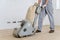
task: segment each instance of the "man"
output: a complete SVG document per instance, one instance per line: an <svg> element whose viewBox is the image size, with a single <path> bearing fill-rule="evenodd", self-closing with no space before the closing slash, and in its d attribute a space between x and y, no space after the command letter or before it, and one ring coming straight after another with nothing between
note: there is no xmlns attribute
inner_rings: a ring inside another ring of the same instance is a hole
<svg viewBox="0 0 60 40"><path fill-rule="evenodd" d="M42 28L42 26L43 20L46 15L48 15L48 16L50 23L50 29L49 33L53 33L54 31L54 24L53 13L52 0L43 0L38 0L38 4L40 4L41 2L42 1L42 8L41 13L39 13L39 17L38 24L38 30L35 32L41 32Z"/></svg>

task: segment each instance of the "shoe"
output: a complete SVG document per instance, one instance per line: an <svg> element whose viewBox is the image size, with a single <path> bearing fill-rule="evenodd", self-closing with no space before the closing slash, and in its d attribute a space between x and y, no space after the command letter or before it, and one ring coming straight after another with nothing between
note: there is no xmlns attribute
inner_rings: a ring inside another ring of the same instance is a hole
<svg viewBox="0 0 60 40"><path fill-rule="evenodd" d="M38 30L37 29L36 33L42 32Z"/></svg>
<svg viewBox="0 0 60 40"><path fill-rule="evenodd" d="M50 30L49 33L53 33L54 31L55 30Z"/></svg>

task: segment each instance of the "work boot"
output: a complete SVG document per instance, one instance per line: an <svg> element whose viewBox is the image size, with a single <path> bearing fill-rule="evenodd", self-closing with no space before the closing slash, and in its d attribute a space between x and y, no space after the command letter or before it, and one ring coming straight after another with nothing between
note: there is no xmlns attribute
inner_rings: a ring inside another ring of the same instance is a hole
<svg viewBox="0 0 60 40"><path fill-rule="evenodd" d="M49 33L53 33L54 31L55 30L50 30Z"/></svg>
<svg viewBox="0 0 60 40"><path fill-rule="evenodd" d="M35 32L38 33L42 31L38 30Z"/></svg>

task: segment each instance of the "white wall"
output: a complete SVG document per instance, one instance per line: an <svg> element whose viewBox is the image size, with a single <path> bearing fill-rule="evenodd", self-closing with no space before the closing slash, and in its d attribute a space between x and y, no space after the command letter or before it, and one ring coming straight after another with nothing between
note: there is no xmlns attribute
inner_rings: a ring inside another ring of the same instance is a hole
<svg viewBox="0 0 60 40"><path fill-rule="evenodd" d="M60 0L56 0L56 9L60 9Z"/></svg>
<svg viewBox="0 0 60 40"><path fill-rule="evenodd" d="M14 21L18 21L24 19L27 11L28 7L34 3L36 1L32 0L28 0L30 1L26 0L25 1L23 0L0 0L0 29L11 28L13 28L17 26L16 24L12 24L11 22L11 24L7 24L7 21L11 21L10 22Z"/></svg>
<svg viewBox="0 0 60 40"><path fill-rule="evenodd" d="M7 21L13 22L11 21L17 21L21 20L25 18L28 7L33 4L36 0L24 0L26 1L22 0L0 0L0 29L3 29L10 28L8 29L12 28L17 27L18 23L16 24L11 23L9 24L8 25ZM60 25L60 20L57 19L60 19L59 16L60 18L59 14L60 16L60 11L58 9L59 13L58 13L55 9L56 13L54 13L55 25ZM49 22L47 18L46 17L44 21L44 25L50 24L49 23Z"/></svg>

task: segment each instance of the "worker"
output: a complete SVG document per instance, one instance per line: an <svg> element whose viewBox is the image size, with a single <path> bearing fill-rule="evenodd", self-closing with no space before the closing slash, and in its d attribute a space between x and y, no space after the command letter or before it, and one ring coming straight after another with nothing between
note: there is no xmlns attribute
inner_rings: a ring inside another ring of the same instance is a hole
<svg viewBox="0 0 60 40"><path fill-rule="evenodd" d="M50 29L49 33L53 33L55 28L54 23L53 13L53 9L52 0L38 0L38 4L42 3L41 8L42 6L42 9L40 13L39 13L38 26L38 30L35 32L41 32L42 30L42 26L45 15L46 16L47 14L50 22Z"/></svg>

